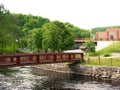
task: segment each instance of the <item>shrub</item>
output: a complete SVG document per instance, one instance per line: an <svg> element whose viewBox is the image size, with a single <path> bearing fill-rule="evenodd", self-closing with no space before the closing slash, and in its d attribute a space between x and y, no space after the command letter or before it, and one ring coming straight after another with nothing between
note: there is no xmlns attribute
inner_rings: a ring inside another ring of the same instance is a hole
<svg viewBox="0 0 120 90"><path fill-rule="evenodd" d="M96 52L92 52L94 53L89 53L89 56L98 56L98 53Z"/></svg>
<svg viewBox="0 0 120 90"><path fill-rule="evenodd" d="M111 56L111 55L107 53L108 54L104 54L104 57L108 57Z"/></svg>
<svg viewBox="0 0 120 90"><path fill-rule="evenodd" d="M87 52L93 52L94 54L95 50L95 43L91 40L87 42L82 45L85 46L87 48Z"/></svg>

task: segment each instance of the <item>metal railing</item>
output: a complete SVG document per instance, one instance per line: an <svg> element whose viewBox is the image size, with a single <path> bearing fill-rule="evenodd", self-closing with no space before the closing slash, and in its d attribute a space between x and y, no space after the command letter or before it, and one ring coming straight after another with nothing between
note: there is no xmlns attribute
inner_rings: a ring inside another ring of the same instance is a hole
<svg viewBox="0 0 120 90"><path fill-rule="evenodd" d="M80 61L84 61L83 53L38 53L36 54L21 54L5 55L0 55L0 67L4 67L19 66L28 65L43 64L55 63L68 62L73 62Z"/></svg>

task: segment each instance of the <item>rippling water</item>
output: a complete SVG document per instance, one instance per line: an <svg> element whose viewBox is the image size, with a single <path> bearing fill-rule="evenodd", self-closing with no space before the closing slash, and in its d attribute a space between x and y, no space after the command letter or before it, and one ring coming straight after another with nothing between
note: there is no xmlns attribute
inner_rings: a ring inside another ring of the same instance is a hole
<svg viewBox="0 0 120 90"><path fill-rule="evenodd" d="M120 85L119 83L103 81L98 80L100 81L93 80L89 77L78 76L74 75L60 74L55 73L41 70L39 77L38 75L33 75L31 71L32 71L31 67L27 66L28 67L21 67L13 68L11 69L15 69L19 70L19 72L15 72L8 76L9 75L6 75L0 74L0 90L120 90Z"/></svg>

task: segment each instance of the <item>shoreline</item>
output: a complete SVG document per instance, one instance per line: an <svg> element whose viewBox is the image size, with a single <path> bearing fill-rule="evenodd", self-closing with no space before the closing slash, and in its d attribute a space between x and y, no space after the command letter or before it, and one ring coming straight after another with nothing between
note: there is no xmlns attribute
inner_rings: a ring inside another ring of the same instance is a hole
<svg viewBox="0 0 120 90"><path fill-rule="evenodd" d="M67 74L72 74L79 75L88 76L92 78L100 79L105 80L109 80L113 81L120 82L120 67L111 67L105 66L107 67L103 66L86 66L75 64L77 65L63 64L65 63L61 63L57 64L46 64L42 65L32 66L33 74L35 74L39 75L39 70L43 69L42 70L50 71L58 73Z"/></svg>

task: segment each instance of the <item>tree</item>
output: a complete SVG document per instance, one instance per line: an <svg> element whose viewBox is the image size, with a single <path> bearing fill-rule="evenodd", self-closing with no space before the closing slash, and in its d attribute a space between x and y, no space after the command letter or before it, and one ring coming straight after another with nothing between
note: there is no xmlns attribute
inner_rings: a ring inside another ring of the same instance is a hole
<svg viewBox="0 0 120 90"><path fill-rule="evenodd" d="M53 22L48 23L43 26L43 29L44 31L42 44L43 48L45 51L49 50L53 52L57 51L58 52L65 51L63 50L71 49L73 47L74 41L73 37L70 32L65 26L62 22L57 21L53 21Z"/></svg>
<svg viewBox="0 0 120 90"><path fill-rule="evenodd" d="M70 32L71 30L71 32L74 37L75 38L79 38L83 39L86 38L90 38L90 31L88 30L82 29L75 26L69 23L65 23L65 25L68 29Z"/></svg>
<svg viewBox="0 0 120 90"><path fill-rule="evenodd" d="M89 41L83 44L85 45L82 46L85 46L87 48L87 52L95 52L95 43L91 40Z"/></svg>
<svg viewBox="0 0 120 90"><path fill-rule="evenodd" d="M37 28L32 30L31 30L29 34L30 34L28 41L28 46L32 51L36 52L40 52L40 51L42 48L42 29L41 28Z"/></svg>
<svg viewBox="0 0 120 90"><path fill-rule="evenodd" d="M12 16L9 11L10 10L7 10L3 7L5 6L1 4L0 7L0 52L1 50L0 54L2 51L2 55L4 53L8 53L8 49L10 51L12 51L12 44L13 40L12 36L13 32L13 28L11 27L13 27Z"/></svg>

